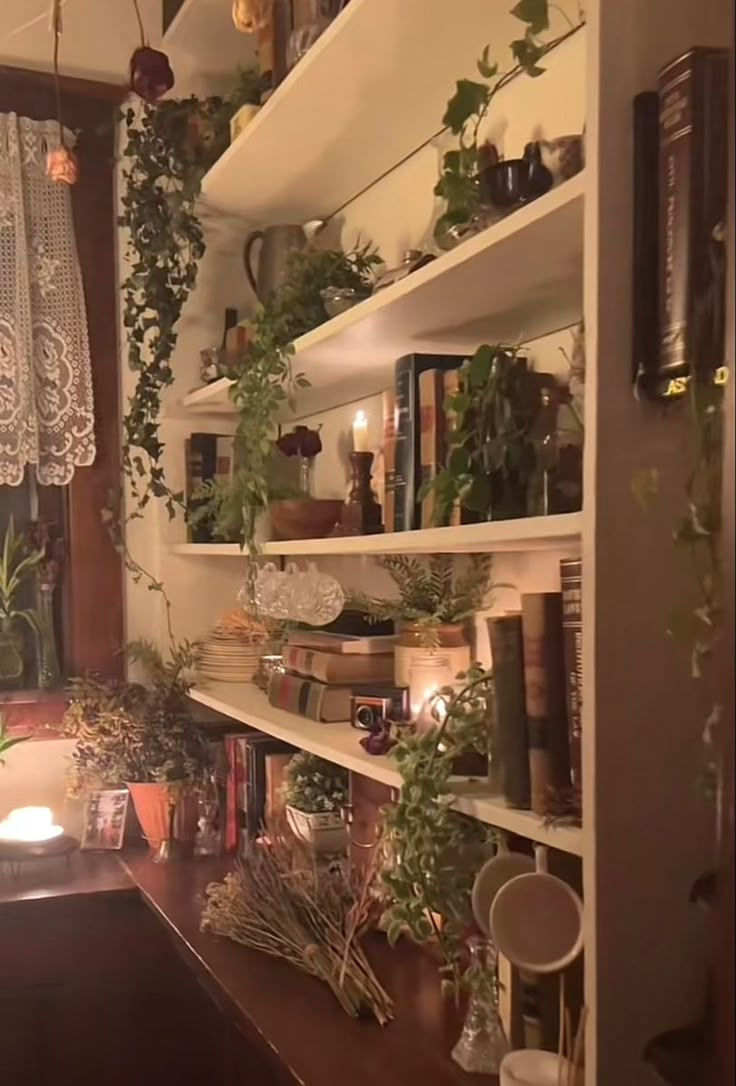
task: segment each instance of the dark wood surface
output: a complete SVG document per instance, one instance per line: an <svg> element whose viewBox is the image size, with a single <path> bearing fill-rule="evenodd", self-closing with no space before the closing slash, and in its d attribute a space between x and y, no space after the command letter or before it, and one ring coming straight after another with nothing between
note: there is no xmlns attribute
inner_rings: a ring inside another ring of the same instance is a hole
<svg viewBox="0 0 736 1086"><path fill-rule="evenodd" d="M460 1015L441 998L435 963L406 943L391 951L381 935L370 941L368 950L378 975L396 1002L396 1020L383 1028L371 1021L349 1019L323 985L281 961L200 931L200 919L206 885L222 878L231 865L229 860L195 860L156 866L144 853L77 854L69 877L56 865L31 886L0 878L0 932L8 930L8 917L22 915L43 927L45 917L64 909L67 916L104 901L112 908L116 902L141 898L158 921L157 930L168 933L169 941L209 999L209 1006L218 1008L220 1024L218 1070L208 1082L260 1086L408 1086L484 1086L491 1081L483 1076L467 1076L451 1061L449 1053L460 1031ZM56 939L44 953L63 959L65 939L57 921L52 926ZM141 965L144 947L128 941L124 954ZM87 975L87 962L79 975Z"/></svg>
<svg viewBox="0 0 736 1086"><path fill-rule="evenodd" d="M118 894L122 891L138 897L136 884L115 852L76 852L69 856L46 860L35 861L20 865L0 864L0 905L57 898L82 898L92 895Z"/></svg>
<svg viewBox="0 0 736 1086"><path fill-rule="evenodd" d="M163 867L137 857L123 859L147 903L168 927L199 974L220 993L230 1011L246 1030L255 1032L293 1079L305 1086L407 1086L414 1083L436 1086L483 1085L492 1081L484 1076L466 1076L448 1056L460 1030L460 1021L451 1004L441 998L436 966L429 958L405 943L390 951L383 936L376 936L368 948L377 974L396 1002L396 1020L384 1028L370 1021L356 1021L346 1016L323 985L283 962L198 930L207 883L222 877L229 865L227 861L198 861Z"/></svg>

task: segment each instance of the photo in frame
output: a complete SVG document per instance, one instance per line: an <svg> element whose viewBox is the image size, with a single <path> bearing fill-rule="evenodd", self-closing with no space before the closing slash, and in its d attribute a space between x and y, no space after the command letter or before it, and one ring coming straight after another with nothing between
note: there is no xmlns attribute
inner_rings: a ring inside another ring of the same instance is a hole
<svg viewBox="0 0 736 1086"><path fill-rule="evenodd" d="M123 846L129 797L128 789L118 790L98 790L90 792L86 798L84 810L84 825L80 847L84 850L119 850Z"/></svg>

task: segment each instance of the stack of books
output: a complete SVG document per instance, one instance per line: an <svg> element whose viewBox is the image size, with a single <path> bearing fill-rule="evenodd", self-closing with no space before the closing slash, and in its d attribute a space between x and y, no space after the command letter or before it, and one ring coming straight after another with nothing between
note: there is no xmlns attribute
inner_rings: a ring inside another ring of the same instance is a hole
<svg viewBox="0 0 736 1086"><path fill-rule="evenodd" d="M582 634L581 594L581 560L571 559L560 562L562 592L522 594L520 611L488 619L496 702L496 732L491 762L508 806L529 809L543 816L548 813L551 794L565 795L581 786Z"/></svg>
<svg viewBox="0 0 736 1086"><path fill-rule="evenodd" d="M245 838L257 836L265 823L279 816L284 811L281 793L286 767L298 748L252 729L226 735L224 740L227 759L227 771L225 783L225 817L224 842L227 852L240 852Z"/></svg>
<svg viewBox="0 0 736 1086"><path fill-rule="evenodd" d="M395 636L391 635L375 636L359 636L309 630L291 632L283 649L284 672L272 675L267 696L272 705L321 722L347 721L351 716L351 697L358 694L380 694L393 689Z"/></svg>

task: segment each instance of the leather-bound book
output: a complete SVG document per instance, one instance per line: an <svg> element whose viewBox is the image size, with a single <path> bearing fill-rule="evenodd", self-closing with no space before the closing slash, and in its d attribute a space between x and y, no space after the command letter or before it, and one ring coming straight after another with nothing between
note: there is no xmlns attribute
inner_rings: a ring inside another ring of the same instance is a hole
<svg viewBox="0 0 736 1086"><path fill-rule="evenodd" d="M383 432L384 490L382 503L383 508L384 524L386 531L392 531L394 526L395 504L395 468L396 446L395 395L394 388L382 392Z"/></svg>
<svg viewBox="0 0 736 1086"><path fill-rule="evenodd" d="M658 367L659 336L658 254L659 250L659 98L656 91L644 91L635 97L633 109L634 162L633 169L633 195L634 199L632 243L633 251L632 300L632 379L647 394Z"/></svg>
<svg viewBox="0 0 736 1086"><path fill-rule="evenodd" d="M582 788L582 704L583 700L582 641L582 561L578 558L561 560L560 564L563 620L563 649L565 672L565 684L569 739L571 776L573 785L577 788Z"/></svg>
<svg viewBox="0 0 736 1086"><path fill-rule="evenodd" d="M457 424L457 414L448 404L448 400L456 395L460 387L460 369L453 369L444 372L444 394L443 407L445 419L445 430L446 442L449 442L449 435ZM447 520L448 524L454 526L461 524L461 508L459 500L455 500L450 511Z"/></svg>
<svg viewBox="0 0 736 1086"><path fill-rule="evenodd" d="M430 369L419 375L420 442L420 487L434 479L444 458L444 442L445 430L443 406L444 394L444 374L440 370ZM435 497L431 492L420 501L419 526L423 528L430 528L435 522Z"/></svg>
<svg viewBox="0 0 736 1086"><path fill-rule="evenodd" d="M530 769L525 688L521 614L508 614L487 620L491 650L497 723L496 729L505 801L510 807L528 809L530 805Z"/></svg>
<svg viewBox="0 0 736 1086"><path fill-rule="evenodd" d="M522 626L526 712L528 729L531 809L541 816L547 813L550 790L565 793L570 787L569 747L565 691L565 675L563 655L562 596L560 592L522 594Z"/></svg>
<svg viewBox="0 0 736 1086"><path fill-rule="evenodd" d="M659 395L673 395L684 392L692 360L714 371L723 362L725 343L724 309L726 280L720 281L719 270L725 261L724 244L716 242L714 234L725 227L727 200L728 156L727 122L728 114L728 50L694 48L665 67L659 74L659 144L660 238L659 261L660 325L659 368L652 392Z"/></svg>

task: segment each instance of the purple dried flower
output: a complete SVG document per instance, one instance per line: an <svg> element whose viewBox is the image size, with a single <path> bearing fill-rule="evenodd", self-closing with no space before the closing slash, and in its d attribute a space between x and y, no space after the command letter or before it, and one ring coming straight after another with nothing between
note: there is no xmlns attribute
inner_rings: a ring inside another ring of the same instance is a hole
<svg viewBox="0 0 736 1086"><path fill-rule="evenodd" d="M167 55L160 51L144 45L137 48L132 55L130 63L130 88L143 99L152 103L157 101L169 90L174 86L174 74L171 68Z"/></svg>

